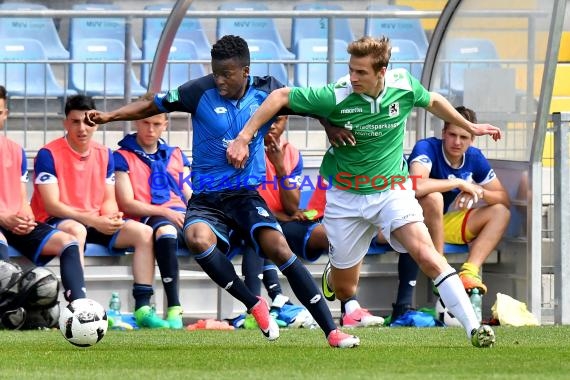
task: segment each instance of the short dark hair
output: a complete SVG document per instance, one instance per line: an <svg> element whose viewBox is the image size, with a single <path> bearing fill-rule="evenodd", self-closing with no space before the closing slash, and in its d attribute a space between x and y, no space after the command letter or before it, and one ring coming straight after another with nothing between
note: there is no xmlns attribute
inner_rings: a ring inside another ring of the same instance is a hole
<svg viewBox="0 0 570 380"><path fill-rule="evenodd" d="M464 106L458 106L454 108L468 121L473 123L477 123L477 117L475 112L471 109ZM451 123L445 122L444 123L443 129L445 130L450 124Z"/></svg>
<svg viewBox="0 0 570 380"><path fill-rule="evenodd" d="M0 86L0 99L2 99L6 100L7 98L7 91L5 87L1 85Z"/></svg>
<svg viewBox="0 0 570 380"><path fill-rule="evenodd" d="M244 66L250 66L250 51L247 42L241 37L233 35L226 35L221 38L212 46L211 55L212 60L219 60L236 59Z"/></svg>
<svg viewBox="0 0 570 380"><path fill-rule="evenodd" d="M94 101L92 97L84 95L73 95L75 96L70 96L67 100L65 104L65 116L67 117L70 112L76 110L87 111L96 109Z"/></svg>

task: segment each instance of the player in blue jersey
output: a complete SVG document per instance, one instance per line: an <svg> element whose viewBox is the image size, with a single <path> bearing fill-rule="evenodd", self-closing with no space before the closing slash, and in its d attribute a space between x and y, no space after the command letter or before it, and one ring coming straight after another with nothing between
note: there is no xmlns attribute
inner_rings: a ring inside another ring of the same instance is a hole
<svg viewBox="0 0 570 380"><path fill-rule="evenodd" d="M86 120L91 123L101 124L113 121L142 119L162 112L183 111L192 115L193 142L192 183L194 193L188 204L184 227L185 239L189 248L204 271L219 285L243 303L256 320L265 337L271 340L279 338L279 330L275 321L270 317L267 301L254 295L237 275L231 262L225 255L229 245L229 234L231 230L236 231L242 236L261 254L272 260L287 278L296 296L311 313L326 335L330 346L345 348L359 345L359 339L337 329L325 300L308 271L288 246L277 221L255 188L265 179L264 137L272 123L273 119L268 122L252 140L250 148L252 153L243 169L236 169L226 160L226 147L241 131L246 123L271 91L284 86L271 76L257 77L249 75L250 55L246 41L240 37L228 35L223 37L213 45L211 52L212 74L188 82L163 94L157 94L153 100L133 102L112 112L86 112Z"/></svg>
<svg viewBox="0 0 570 380"><path fill-rule="evenodd" d="M480 150L472 146L474 135L451 123L445 122L442 131L442 138L431 137L417 142L409 157L410 173L422 178L417 181L416 195L424 211L425 222L429 230L437 250L442 254L444 243L461 244L469 244L469 252L467 260L461 267L459 275L466 290L478 288L483 295L488 289L483 283L479 273L481 266L502 238L510 219L510 202L508 194L486 158ZM477 123L475 112L468 108L461 106L455 109L470 122Z"/></svg>

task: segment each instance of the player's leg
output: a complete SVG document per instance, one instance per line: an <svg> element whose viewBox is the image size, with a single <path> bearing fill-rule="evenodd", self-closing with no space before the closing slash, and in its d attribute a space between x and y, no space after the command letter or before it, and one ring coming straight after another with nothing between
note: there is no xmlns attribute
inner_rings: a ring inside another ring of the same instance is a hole
<svg viewBox="0 0 570 380"><path fill-rule="evenodd" d="M59 256L60 264L60 274L65 298L69 303L77 299L86 297L86 290L81 255L76 239L71 234L56 230L45 224L39 224L32 233L37 230L39 234L43 236L40 244L41 250L40 256L36 262L45 263L55 256Z"/></svg>
<svg viewBox="0 0 570 380"><path fill-rule="evenodd" d="M82 224L72 219L65 219L51 218L46 222L51 226L59 230L67 233L73 236L77 240L80 256L82 266L84 266L84 258L85 248L87 236L87 228Z"/></svg>
<svg viewBox="0 0 570 380"><path fill-rule="evenodd" d="M150 300L154 292L153 288L155 268L155 263L153 249L152 232L152 228L139 222L132 220L127 220L121 229L112 236L102 234L91 229L88 230L88 241L91 241L94 235L99 236L100 239L108 239L108 246L112 249L124 249L132 247L134 251L132 267L134 280L133 289L133 296L135 300L135 319L139 327L156 328L169 328L169 324L158 316L150 304Z"/></svg>
<svg viewBox="0 0 570 380"><path fill-rule="evenodd" d="M465 229L466 238L469 243L469 254L467 260L462 266L460 272L460 277L466 289L478 288L485 294L487 290L481 280L480 269L487 258L500 241L508 225L510 218L510 212L502 203L475 209L465 216L467 219Z"/></svg>
<svg viewBox="0 0 570 380"><path fill-rule="evenodd" d="M231 198L225 199L223 203L220 198L224 194L201 194L194 194L189 202L184 225L184 237L188 248L195 256L196 261L208 276L217 284L245 305L249 313L253 315L257 322L260 329L268 340L273 340L279 338L279 330L277 324L269 315L269 307L266 300L253 294L238 276L232 263L219 247L227 249L229 241L229 228L226 222L227 207L232 209ZM226 209L220 211L220 207L225 207Z"/></svg>
<svg viewBox="0 0 570 380"><path fill-rule="evenodd" d="M418 199L418 201L422 209L424 218L424 222L426 225L435 247L438 252L443 255L444 245L443 213L444 202L442 194L439 192L435 192L426 195Z"/></svg>
<svg viewBox="0 0 570 380"><path fill-rule="evenodd" d="M361 306L357 297L357 291L362 261L368 251L372 239L376 236L377 228L369 221L363 218L360 209L369 209L372 214L376 214L374 203L370 203L371 197L350 193L333 188L327 191L327 203L323 223L329 242L329 251L330 265L326 268L322 281L325 295L334 293L341 303L341 325L349 327L362 327L376 325L382 325L384 321L381 317L372 315L369 311ZM331 289L326 289L328 284ZM330 301L334 297L328 297Z"/></svg>
<svg viewBox="0 0 570 380"><path fill-rule="evenodd" d="M182 317L183 313L179 296L179 265L177 255L179 229L166 218L157 216L148 218L145 223L153 228L153 238L154 242L153 246L154 254L161 278L167 302L167 321L172 329L181 329L183 325Z"/></svg>

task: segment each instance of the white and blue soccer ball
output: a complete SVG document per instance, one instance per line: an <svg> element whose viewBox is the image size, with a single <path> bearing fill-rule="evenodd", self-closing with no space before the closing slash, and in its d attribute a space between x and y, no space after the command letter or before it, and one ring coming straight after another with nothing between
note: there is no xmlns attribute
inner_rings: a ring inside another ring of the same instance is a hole
<svg viewBox="0 0 570 380"><path fill-rule="evenodd" d="M439 297L435 306L435 310L438 320L442 322L447 326L454 327L461 327L461 324L457 318L451 313L449 311L442 303Z"/></svg>
<svg viewBox="0 0 570 380"><path fill-rule="evenodd" d="M89 347L94 345L103 339L107 331L108 325L107 315L105 309L98 303L92 299L84 298L75 300L60 310L59 327L61 332L67 341L76 346L81 347Z"/></svg>

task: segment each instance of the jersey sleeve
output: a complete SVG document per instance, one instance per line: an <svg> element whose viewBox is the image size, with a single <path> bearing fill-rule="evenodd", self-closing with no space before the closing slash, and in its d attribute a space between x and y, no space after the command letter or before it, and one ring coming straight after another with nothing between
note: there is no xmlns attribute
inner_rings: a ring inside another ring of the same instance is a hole
<svg viewBox="0 0 570 380"><path fill-rule="evenodd" d="M34 164L35 180L35 184L43 184L58 183L57 174L55 170L55 166L52 154L48 149L43 148L38 151Z"/></svg>
<svg viewBox="0 0 570 380"><path fill-rule="evenodd" d="M490 182L497 177L494 171L491 167L489 162L480 150L477 150L475 156L474 154L475 165L471 166L474 168L473 179L475 183L482 186Z"/></svg>
<svg viewBox="0 0 570 380"><path fill-rule="evenodd" d="M322 117L327 117L336 104L335 99L335 95L333 89L334 83L323 87L309 87L305 88L299 87L292 87L289 96L289 106L294 113L314 115Z"/></svg>
<svg viewBox="0 0 570 380"><path fill-rule="evenodd" d="M25 152L23 148L21 148L22 156L21 175L21 181L22 183L26 183L29 181L29 177L27 167L27 161Z"/></svg>
<svg viewBox="0 0 570 380"><path fill-rule="evenodd" d="M419 140L415 145L408 159L409 166L414 162L418 162L427 168L430 172L433 165L433 161L434 159L431 147L429 143L425 140Z"/></svg>
<svg viewBox="0 0 570 380"><path fill-rule="evenodd" d="M123 155L116 151L114 152L113 153L113 158L115 167L115 171L125 172L129 172L129 167L128 163L124 157Z"/></svg>
<svg viewBox="0 0 570 380"><path fill-rule="evenodd" d="M203 82L204 78L198 78L200 79L190 81L183 84L176 89L172 89L165 93L159 93L155 95L154 102L160 111L167 113L176 111L194 114L195 113L198 101L204 90L200 85ZM197 81L202 80L202 82Z"/></svg>
<svg viewBox="0 0 570 380"><path fill-rule="evenodd" d="M414 106L425 108L429 105L430 101L430 94L428 90L419 82L420 81L408 73L410 81L414 95Z"/></svg>
<svg viewBox="0 0 570 380"><path fill-rule="evenodd" d="M107 167L106 180L106 184L109 184L114 185L115 183L115 168L113 156L113 153L111 149L108 149L109 158Z"/></svg>

